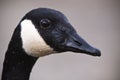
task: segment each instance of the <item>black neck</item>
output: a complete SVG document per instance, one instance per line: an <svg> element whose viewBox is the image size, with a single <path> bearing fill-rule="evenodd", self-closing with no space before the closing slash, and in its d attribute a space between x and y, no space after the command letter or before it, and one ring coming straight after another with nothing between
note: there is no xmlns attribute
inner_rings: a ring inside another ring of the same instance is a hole
<svg viewBox="0 0 120 80"><path fill-rule="evenodd" d="M32 69L32 68L35 63L37 59L37 58L29 56L28 56L22 48L22 43L20 37L20 27L16 28L16 29L12 38L8 47L8 49L6 53L4 62L3 66L2 79L3 80L29 80L30 73Z"/></svg>
<svg viewBox="0 0 120 80"><path fill-rule="evenodd" d="M35 63L37 59L29 56L27 55L25 55L23 56L24 53L22 53L14 52L14 51L10 53L9 50L6 54L6 57L5 58L3 67L2 80L29 80L30 73L34 64ZM16 55L17 54L19 55Z"/></svg>

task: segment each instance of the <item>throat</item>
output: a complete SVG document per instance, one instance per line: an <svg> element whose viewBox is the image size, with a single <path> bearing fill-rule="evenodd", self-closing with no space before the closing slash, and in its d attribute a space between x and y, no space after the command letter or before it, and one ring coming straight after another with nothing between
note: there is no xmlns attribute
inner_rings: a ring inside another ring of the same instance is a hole
<svg viewBox="0 0 120 80"><path fill-rule="evenodd" d="M29 56L22 50L18 51L14 51L8 50L6 53L4 62L3 66L2 79L3 80L29 80L30 73L32 69L32 68L35 63L37 59L37 58Z"/></svg>

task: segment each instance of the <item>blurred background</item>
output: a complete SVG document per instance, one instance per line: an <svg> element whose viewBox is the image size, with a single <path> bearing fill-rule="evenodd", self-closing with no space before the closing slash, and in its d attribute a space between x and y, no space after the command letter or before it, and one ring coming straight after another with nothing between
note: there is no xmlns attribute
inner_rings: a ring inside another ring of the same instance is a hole
<svg viewBox="0 0 120 80"><path fill-rule="evenodd" d="M45 7L55 9L60 11L64 13L68 18L71 23L75 28L77 31L87 42L101 50L102 56L100 57L95 57L88 55L69 52L68 52L61 54L56 54L43 57L39 58L39 59L36 63L32 71L30 78L30 80L120 80L120 28L120 1L118 0L0 0L0 74L1 76L3 62L5 53L7 49L8 44L10 40L15 27L16 27L19 22L24 15L31 10L35 8L41 7Z"/></svg>

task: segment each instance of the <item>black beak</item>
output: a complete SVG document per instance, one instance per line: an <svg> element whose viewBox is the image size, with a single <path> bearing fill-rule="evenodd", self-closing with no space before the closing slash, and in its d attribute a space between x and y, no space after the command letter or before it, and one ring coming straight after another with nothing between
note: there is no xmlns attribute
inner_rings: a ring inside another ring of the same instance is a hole
<svg viewBox="0 0 120 80"><path fill-rule="evenodd" d="M71 51L76 52L80 53L78 52L83 53L94 56L101 56L101 54L100 50L97 49L91 46L84 40L76 33L72 34L70 34L68 38L65 42L64 45L64 49L67 51Z"/></svg>

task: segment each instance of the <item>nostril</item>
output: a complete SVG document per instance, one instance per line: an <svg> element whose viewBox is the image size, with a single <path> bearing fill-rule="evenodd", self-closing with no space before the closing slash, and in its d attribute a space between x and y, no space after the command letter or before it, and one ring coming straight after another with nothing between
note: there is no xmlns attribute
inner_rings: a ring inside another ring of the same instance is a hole
<svg viewBox="0 0 120 80"><path fill-rule="evenodd" d="M74 35L72 35L71 38L72 42L73 42L78 46L82 46L82 43L80 41L78 36Z"/></svg>
<svg viewBox="0 0 120 80"><path fill-rule="evenodd" d="M78 46L82 46L82 45L79 41L75 40L74 41Z"/></svg>

